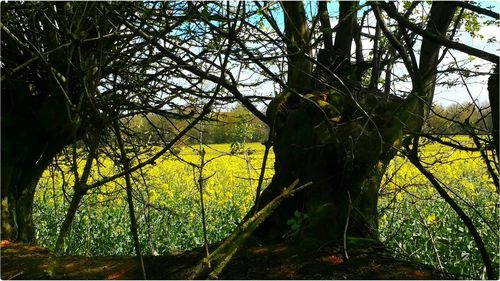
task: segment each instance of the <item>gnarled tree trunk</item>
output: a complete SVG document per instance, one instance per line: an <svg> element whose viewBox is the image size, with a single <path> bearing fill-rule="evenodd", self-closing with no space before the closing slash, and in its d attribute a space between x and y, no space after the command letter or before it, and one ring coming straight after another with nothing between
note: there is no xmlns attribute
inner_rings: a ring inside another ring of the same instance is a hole
<svg viewBox="0 0 500 281"><path fill-rule="evenodd" d="M403 130L418 131L423 122L415 121L415 116L424 119L426 102L432 99L439 46L431 42L425 42L421 49L427 52L426 57L421 59L422 74L411 78L418 87L405 99L385 95L380 91L363 88L359 81L352 81L355 66L349 60L356 19L357 2L340 2L340 19L333 49L320 50L316 69L313 76L326 82L315 84L315 88L309 91L303 91L294 86L278 96L269 106L267 114L274 131L275 173L272 182L261 196L260 206L264 206L279 194L284 187L289 186L297 177L303 183L312 181L312 185L291 198L286 199L270 217L257 230L256 235L268 240L281 239L291 229L287 222L298 211L308 215L302 218L298 241L307 248L318 247L327 242L339 242L347 236L352 236L378 239L378 223L377 202L380 183L388 165L403 141ZM455 8L434 4L430 16L432 32L445 34ZM436 17L439 10L445 10L445 16ZM297 28L288 21L284 28ZM295 85L301 81L288 80L289 85ZM289 39L294 47L300 44L293 43L297 36ZM291 57L289 62L299 65Z"/></svg>
<svg viewBox="0 0 500 281"><path fill-rule="evenodd" d="M357 94L364 95L365 101L359 101L362 108L369 112L369 118L352 103L345 100L342 104L336 107L333 101L347 98L348 93L331 89L320 92L314 92L301 99L290 95L286 100L285 110L278 112L274 123L276 135L274 144L275 160L275 175L271 184L263 193L261 199L261 207L265 205L280 193L282 188L288 186L297 178L304 182L312 181L313 185L291 198L286 200L261 228L258 234L271 239L281 238L289 229L286 221L293 218L296 211L308 214L308 218L304 223L300 240L318 246L326 241L342 239L346 227L348 236L378 238L377 202L379 185L388 163L395 154L392 145L401 139L401 128L397 126L401 100L396 98L386 101L380 93L357 89ZM323 99L329 101L326 106L322 103Z"/></svg>

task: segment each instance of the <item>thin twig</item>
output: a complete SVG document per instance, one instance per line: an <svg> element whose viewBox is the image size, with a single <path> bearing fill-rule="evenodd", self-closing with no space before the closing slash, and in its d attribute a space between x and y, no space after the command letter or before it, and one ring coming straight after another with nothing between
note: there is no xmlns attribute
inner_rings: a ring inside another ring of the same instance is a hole
<svg viewBox="0 0 500 281"><path fill-rule="evenodd" d="M138 260L143 280L147 279L143 257L141 250L138 234L138 230L134 207L133 203L131 178L130 173L125 175L126 190L128 206L129 210L130 222L131 222L130 227L134 244L135 250ZM121 163L122 161L123 170L130 170L130 160L127 156L117 120L115 120L113 124L118 144L119 145L120 157Z"/></svg>
<svg viewBox="0 0 500 281"><path fill-rule="evenodd" d="M425 218L422 215L416 204L412 204L417 212L417 213L421 220L422 224L426 230L429 236L433 249L434 254L440 270L443 270L444 268L442 264L441 260L436 244L435 238L430 229L428 224L425 222Z"/></svg>
<svg viewBox="0 0 500 281"><path fill-rule="evenodd" d="M200 202L202 218L202 229L203 233L204 245L206 253L206 257L208 268L211 268L210 255L208 244L207 234L206 219L205 207L203 195L204 183L206 179L203 178L203 174L204 168L206 164L205 159L205 151L203 147L203 130L201 127L200 132L199 150L200 158L200 164L198 167L198 178L197 182L199 191L200 198Z"/></svg>
<svg viewBox="0 0 500 281"><path fill-rule="evenodd" d="M351 192L347 191L348 199L348 203L349 203L346 217L346 221L344 229L343 237L344 255L347 261L349 258L347 251L347 233L349 222L352 204L350 193Z"/></svg>
<svg viewBox="0 0 500 281"><path fill-rule="evenodd" d="M23 272L25 271L22 271L14 275L8 279L6 280L11 280L25 273Z"/></svg>

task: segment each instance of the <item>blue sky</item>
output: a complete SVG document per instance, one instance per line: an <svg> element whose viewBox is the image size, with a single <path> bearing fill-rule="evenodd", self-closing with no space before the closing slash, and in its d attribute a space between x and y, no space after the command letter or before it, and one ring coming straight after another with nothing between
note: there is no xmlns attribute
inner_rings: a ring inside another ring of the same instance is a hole
<svg viewBox="0 0 500 281"><path fill-rule="evenodd" d="M469 92L464 85L451 88L441 87L436 88L435 102L444 105L450 105L456 103L471 102L471 97L470 92L475 100L480 103L488 103L487 80L488 76L480 76L482 77L470 78L466 81ZM500 55L500 27L495 26L483 26L479 32L484 38L477 37L473 38L466 31L458 32L455 39L464 44L499 55ZM462 64L468 63L476 70L482 72L489 72L492 67L492 64L477 58L472 58L467 54L457 51L451 50L450 53L454 56L448 55L443 61L444 64L454 62L453 56ZM337 1L329 1L328 8L332 21L332 26L336 25L339 5ZM308 18L311 19L317 12L317 1L305 1L305 8ZM500 12L500 1L479 1L478 5L484 8L490 8L496 12ZM281 12L276 12L274 17L282 30L284 29L283 22L283 16ZM488 42L488 40L495 37L499 42ZM372 43L367 39L363 46L368 46ZM485 16L481 21L493 19ZM363 11L359 10L358 15L361 16ZM361 5L366 1L360 1ZM455 79L459 79L458 75Z"/></svg>

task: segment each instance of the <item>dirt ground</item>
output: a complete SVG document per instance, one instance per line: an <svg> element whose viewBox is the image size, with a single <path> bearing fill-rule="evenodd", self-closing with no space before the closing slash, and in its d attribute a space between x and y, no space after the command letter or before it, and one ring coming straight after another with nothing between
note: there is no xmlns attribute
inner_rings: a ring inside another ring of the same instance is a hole
<svg viewBox="0 0 500 281"><path fill-rule="evenodd" d="M393 259L384 248L380 246L361 247L348 250L348 261L344 256L343 248L331 246L311 251L299 250L294 244L284 243L269 245L259 245L252 243L234 257L219 277L221 279L356 279L456 279L457 277L435 270L429 267L411 262ZM122 257L118 256L100 257L56 257L46 249L39 247L2 241L1 250L1 276L2 280L17 279L142 279L135 257ZM202 256L203 250L197 249L191 251L165 256L144 257L147 279L186 279Z"/></svg>

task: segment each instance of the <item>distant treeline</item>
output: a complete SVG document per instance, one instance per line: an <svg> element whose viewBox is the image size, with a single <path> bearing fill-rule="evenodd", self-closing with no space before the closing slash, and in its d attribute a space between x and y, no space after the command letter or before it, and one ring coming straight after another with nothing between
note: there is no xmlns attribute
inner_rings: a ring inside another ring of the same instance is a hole
<svg viewBox="0 0 500 281"><path fill-rule="evenodd" d="M194 128L189 132L188 136L183 139L183 144L190 144L199 143L201 135L204 143L210 144L219 143L223 143L264 142L267 138L268 128L265 124L243 107L239 106L231 110L218 112L212 115L209 120L202 121ZM447 106L436 105L427 120L425 130L427 133L444 134L467 134L473 128L478 129L484 133L491 130L492 126L492 120L489 106L478 106L470 103L468 104L458 104ZM185 122L181 120L166 119L158 115L151 114L146 116L135 116L129 120L129 127L134 133L134 137L140 141L142 145L162 145L162 140L167 141L172 139L178 131L185 126Z"/></svg>
<svg viewBox="0 0 500 281"><path fill-rule="evenodd" d="M208 120L202 121L192 129L182 141L185 144L190 144L199 143L201 136L203 143L207 144L222 143L263 142L267 139L268 128L263 122L254 116L247 110L243 107L239 106L231 110L218 112L211 115ZM129 120L129 127L134 134L134 138L139 138L142 145L161 145L163 141L169 141L175 136L178 130L182 130L185 125L184 120L175 120L164 118L158 115L151 114L146 116L135 116Z"/></svg>
<svg viewBox="0 0 500 281"><path fill-rule="evenodd" d="M448 134L468 134L472 129L477 133L484 133L491 132L492 128L492 122L491 107L488 105L475 105L472 103L465 103L463 104L455 104L444 107L446 106L437 105L433 107L433 111L429 114L429 118L427 119L427 123L424 129L427 133Z"/></svg>

